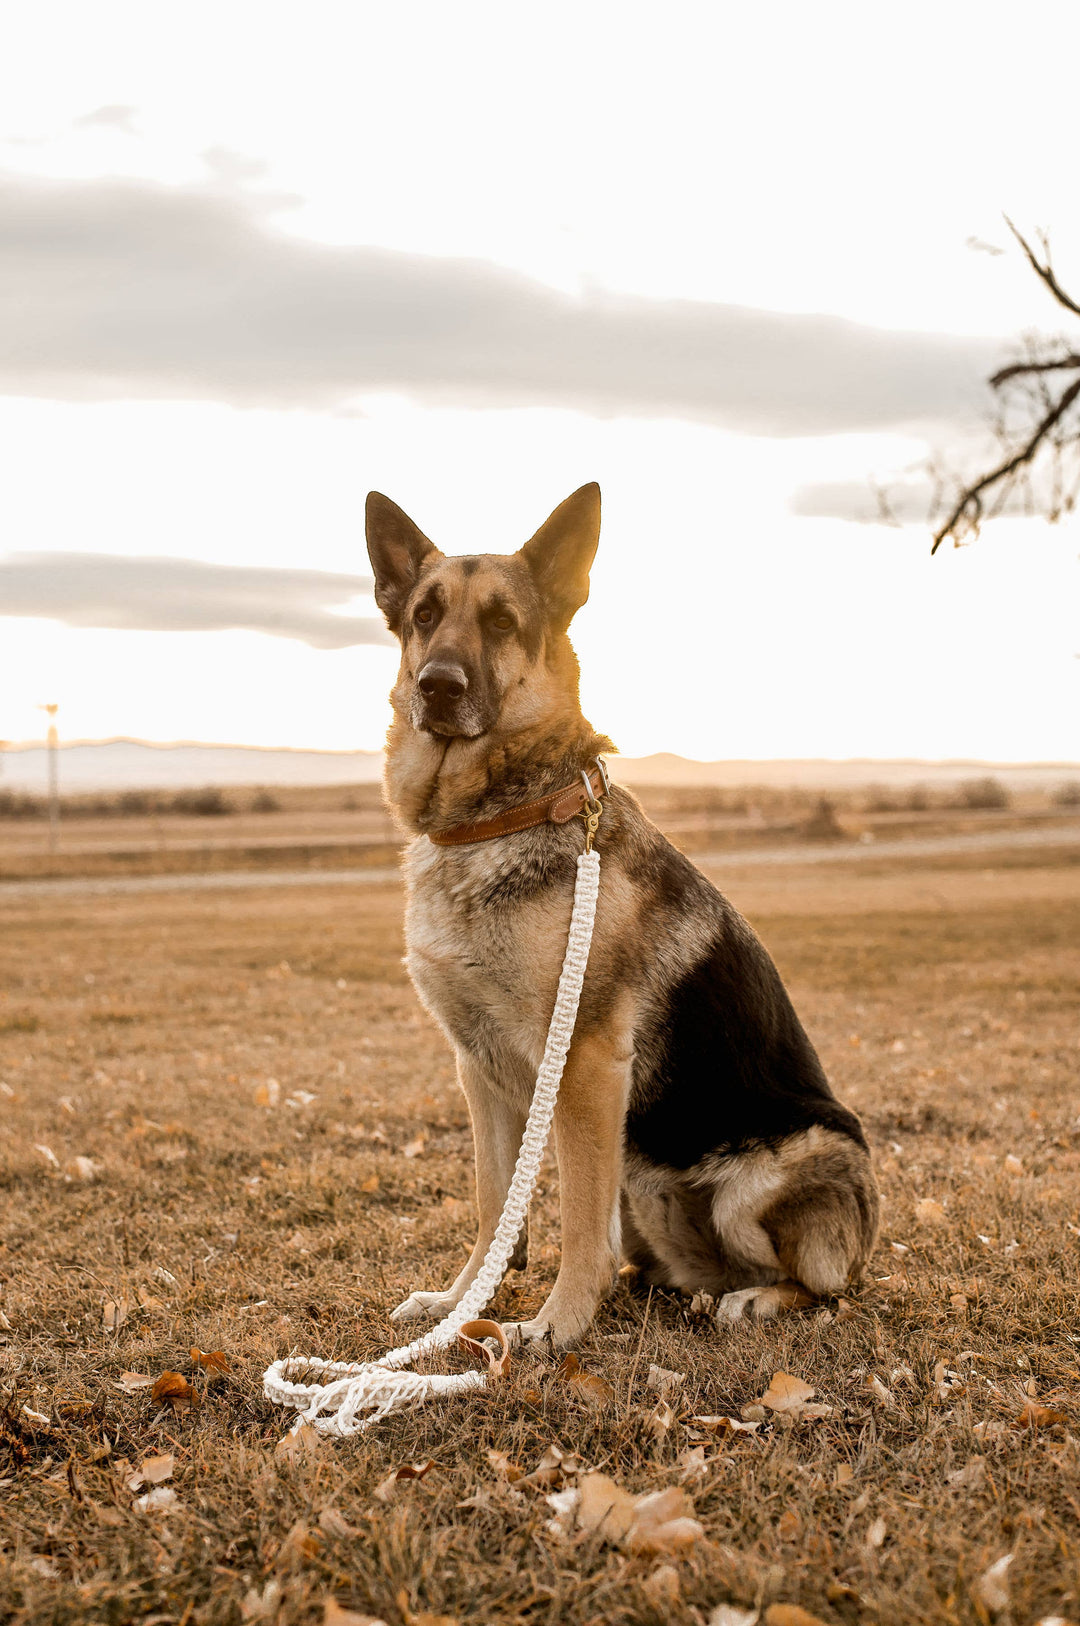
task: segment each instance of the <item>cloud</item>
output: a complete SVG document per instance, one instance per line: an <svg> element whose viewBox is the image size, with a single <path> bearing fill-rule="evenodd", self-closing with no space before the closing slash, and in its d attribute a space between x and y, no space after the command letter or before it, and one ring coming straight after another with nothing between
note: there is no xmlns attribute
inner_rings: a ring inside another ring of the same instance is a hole
<svg viewBox="0 0 1080 1626"><path fill-rule="evenodd" d="M689 300L665 300L594 291L573 296L491 263L305 240L282 232L270 215L276 203L219 183L179 189L136 179L53 180L9 175L0 179L0 391L55 399L185 398L274 407L336 408L363 394L390 390L422 402L480 406L556 406L593 414L663 416L711 422L746 433L781 436L905 428L976 416L982 379L998 357L998 341L873 329L831 316L776 312Z"/></svg>
<svg viewBox="0 0 1080 1626"><path fill-rule="evenodd" d="M951 483L941 494L928 480L907 479L875 486L868 481L844 481L811 483L796 489L789 502L790 511L801 517L838 519L863 524L887 524L891 523L929 525L938 513L943 517L960 487ZM990 495L986 510L1001 518L1022 517L1045 511L1053 496L1050 480L1033 477L1028 486L1016 486L1005 497Z"/></svg>
<svg viewBox="0 0 1080 1626"><path fill-rule="evenodd" d="M73 122L76 129L102 129L118 131L125 134L137 134L135 122L138 110L135 106L127 104L106 104L80 116Z"/></svg>
<svg viewBox="0 0 1080 1626"><path fill-rule="evenodd" d="M245 629L300 640L322 650L393 642L381 620L334 613L329 607L373 591L371 577L298 569L223 566L189 559L118 556L83 552L14 553L0 560L0 616L42 617L78 627L162 631Z"/></svg>

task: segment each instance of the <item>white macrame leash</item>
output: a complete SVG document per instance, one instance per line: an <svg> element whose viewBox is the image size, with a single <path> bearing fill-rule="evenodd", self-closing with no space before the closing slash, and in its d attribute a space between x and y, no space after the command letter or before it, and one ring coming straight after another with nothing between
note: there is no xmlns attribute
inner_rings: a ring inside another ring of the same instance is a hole
<svg viewBox="0 0 1080 1626"><path fill-rule="evenodd" d="M422 1354L451 1345L461 1328L479 1315L501 1282L528 1211L549 1134L557 1096L574 1029L592 937L598 895L600 862L598 852L591 850L579 855L571 922L555 1005L519 1155L499 1224L479 1272L457 1307L437 1326L418 1339L370 1363L333 1362L293 1356L274 1362L264 1374L263 1394L270 1401L299 1411L292 1433L307 1423L326 1435L347 1436L370 1427L397 1409L422 1404L429 1396L454 1394L485 1387L486 1373L475 1369L458 1374L422 1374L408 1370ZM309 1381L294 1382L289 1375L295 1372ZM310 1382L317 1376L331 1381Z"/></svg>

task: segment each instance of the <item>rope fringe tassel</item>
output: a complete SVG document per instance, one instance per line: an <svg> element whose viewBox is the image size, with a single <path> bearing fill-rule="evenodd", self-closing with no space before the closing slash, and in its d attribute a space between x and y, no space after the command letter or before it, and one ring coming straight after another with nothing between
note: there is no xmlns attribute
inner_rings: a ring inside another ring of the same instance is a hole
<svg viewBox="0 0 1080 1626"><path fill-rule="evenodd" d="M264 1374L263 1393L269 1401L298 1411L292 1433L307 1423L325 1434L343 1437L364 1430L398 1409L419 1406L432 1396L446 1396L486 1387L486 1373L477 1370L456 1374L423 1374L410 1370L421 1356L451 1345L462 1327L479 1315L503 1279L537 1181L576 1020L593 932L599 885L600 857L595 850L579 855L572 915L555 1005L517 1162L499 1224L479 1272L457 1307L442 1322L421 1337L370 1363L335 1362L292 1356L274 1362Z"/></svg>

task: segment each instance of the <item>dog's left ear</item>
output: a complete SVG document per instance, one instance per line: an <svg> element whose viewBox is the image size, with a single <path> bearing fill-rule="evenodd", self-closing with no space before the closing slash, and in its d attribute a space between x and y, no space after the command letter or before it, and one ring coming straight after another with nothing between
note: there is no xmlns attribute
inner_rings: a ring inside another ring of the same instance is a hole
<svg viewBox="0 0 1080 1626"><path fill-rule="evenodd" d="M550 623L557 632L565 632L574 616L587 600L589 593L589 573L599 540L601 513L600 486L593 482L581 487L557 507L536 533L520 550L540 591Z"/></svg>

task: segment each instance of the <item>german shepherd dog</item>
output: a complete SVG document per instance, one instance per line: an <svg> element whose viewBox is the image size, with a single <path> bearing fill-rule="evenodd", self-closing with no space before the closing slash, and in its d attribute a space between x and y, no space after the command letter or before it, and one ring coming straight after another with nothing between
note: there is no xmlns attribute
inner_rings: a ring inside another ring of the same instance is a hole
<svg viewBox="0 0 1080 1626"><path fill-rule="evenodd" d="M652 824L630 792L615 786L605 798L595 844L603 864L587 977L555 1113L562 1224L561 1265L552 1292L533 1320L506 1329L525 1341L548 1337L561 1347L581 1339L624 1256L652 1284L716 1295L721 1319L762 1316L842 1290L873 1248L879 1204L866 1141L857 1116L837 1101L768 952L739 913ZM580 713L578 663L567 634L572 618L586 600L600 523L600 488L590 483L563 502L519 552L508 555L445 557L394 502L373 491L367 500L367 537L378 605L402 645L386 759L385 788L391 810L412 838L405 857L407 967L421 999L453 1045L474 1134L479 1229L469 1260L446 1292L414 1292L393 1314L398 1321L449 1313L476 1275L495 1231L513 1171L544 1046L566 941L583 821L547 822L487 840L461 840L462 829L573 786L611 744ZM525 1268L527 1227L511 1264ZM436 844L449 831L458 844Z"/></svg>

